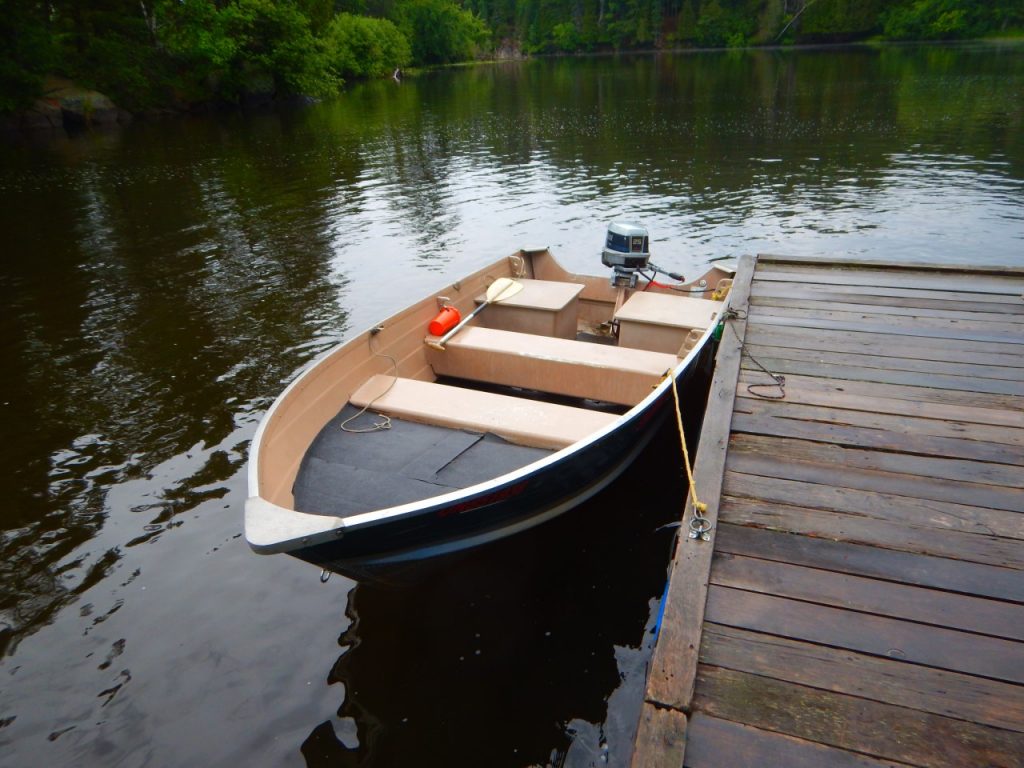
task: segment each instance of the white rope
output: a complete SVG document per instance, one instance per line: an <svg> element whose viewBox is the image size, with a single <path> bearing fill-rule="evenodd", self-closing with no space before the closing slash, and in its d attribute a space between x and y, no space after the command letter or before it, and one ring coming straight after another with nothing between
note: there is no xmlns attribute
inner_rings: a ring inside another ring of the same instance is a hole
<svg viewBox="0 0 1024 768"><path fill-rule="evenodd" d="M360 428L349 428L347 425L367 412L375 402L389 392L394 386L398 377L398 365L396 360L393 356L382 353L374 349L373 340L377 333L371 333L368 343L374 355L385 358L391 361L394 375L389 385L371 400L357 413L343 421L338 427L343 431L354 434L361 434L390 429L392 425L390 417L380 413L374 414L382 420L375 422L370 427Z"/></svg>

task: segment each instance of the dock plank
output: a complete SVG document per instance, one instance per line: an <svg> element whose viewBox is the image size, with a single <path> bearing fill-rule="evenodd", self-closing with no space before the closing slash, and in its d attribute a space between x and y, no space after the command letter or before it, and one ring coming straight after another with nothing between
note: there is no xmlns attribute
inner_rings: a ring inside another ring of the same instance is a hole
<svg viewBox="0 0 1024 768"><path fill-rule="evenodd" d="M683 713L673 709L658 707L646 701L642 708L631 764L632 768L679 768L683 763L687 731L687 716Z"/></svg>
<svg viewBox="0 0 1024 768"><path fill-rule="evenodd" d="M716 551L766 559L907 584L1020 603L1024 601L1024 575L1018 570L927 555L910 553L858 544L832 541L800 535L753 528L722 522L719 527Z"/></svg>
<svg viewBox="0 0 1024 768"><path fill-rule="evenodd" d="M879 548L935 556L1020 570L1024 568L1024 549L1019 541L988 536L964 534L958 532L814 509L809 509L750 499L724 497L720 513L722 521L730 524L782 531L835 541L869 545Z"/></svg>
<svg viewBox="0 0 1024 768"><path fill-rule="evenodd" d="M838 331L856 331L864 333L887 334L907 337L1005 344L1024 344L1024 338L1011 330L999 332L956 327L954 323L912 324L895 324L890 322L891 318L880 317L866 318L854 316L839 318L789 316L779 312L769 314L759 310L751 319L762 325Z"/></svg>
<svg viewBox="0 0 1024 768"><path fill-rule="evenodd" d="M826 315L831 312L855 313L869 315L875 314L917 318L943 318L949 320L965 320L979 323L990 322L1019 326L1024 323L1024 317L1020 317L1015 313L1009 313L989 307L975 306L969 310L953 307L948 304L941 304L929 306L912 306L905 302L895 304L878 301L854 301L847 297L836 297L826 300L819 299L815 297L793 298L784 298L759 296L751 298L751 307L763 308L767 307L799 310Z"/></svg>
<svg viewBox="0 0 1024 768"><path fill-rule="evenodd" d="M953 376L963 376L1018 381L1024 376L1024 370L1018 367L997 365L990 362L982 364L949 360L948 352L944 360L918 359L904 356L892 357L881 356L875 353L833 351L822 349L808 349L801 346L780 346L777 339L775 345L747 344L746 349L749 355L759 358L775 358L788 360L924 373ZM941 353L936 352L935 357L941 357Z"/></svg>
<svg viewBox="0 0 1024 768"><path fill-rule="evenodd" d="M825 765L831 768L901 768L907 764L873 758L801 739L700 713L694 716L690 730L691 734L685 762L686 768L761 768L765 766L784 766L788 768L820 768Z"/></svg>
<svg viewBox="0 0 1024 768"><path fill-rule="evenodd" d="M975 311L1008 314L1024 315L1024 303L1011 296L972 294L968 297L956 292L905 288L875 287L869 291L862 287L852 286L816 286L810 289L806 284L779 282L756 282L752 288L751 295L754 304L763 299L783 299L846 302L869 305L943 309L947 308L957 311Z"/></svg>
<svg viewBox="0 0 1024 768"><path fill-rule="evenodd" d="M816 265L793 266L780 264L764 264L757 269L758 282L774 282L819 284L828 286L849 285L876 287L891 287L895 285L902 288L946 291L966 296L977 294L991 294L1017 299L1024 291L1024 281L1018 277L972 275L969 281L958 275L939 274L916 270L844 268L829 268Z"/></svg>
<svg viewBox="0 0 1024 768"><path fill-rule="evenodd" d="M787 438L768 438L759 435L734 433L730 440L730 452L771 457L779 461L813 462L836 468L873 470L886 473L907 475L930 479L943 479L1014 490L1024 488L1024 473L1015 468L985 462L847 448L813 441Z"/></svg>
<svg viewBox="0 0 1024 768"><path fill-rule="evenodd" d="M895 413L870 407L871 402L859 409L839 407L835 404L828 406L820 406L787 400L777 401L765 400L754 397L740 399L735 405L735 411L748 414L867 428L882 431L913 435L955 438L977 442L1024 447L1024 428L1005 427L980 424L972 422L966 423L948 417L955 414L947 412L947 417L938 417L939 409L930 417Z"/></svg>
<svg viewBox="0 0 1024 768"><path fill-rule="evenodd" d="M769 414L757 414L741 411L738 407L732 420L735 431L751 435L798 439L850 448L871 449L917 456L926 456L968 460L985 463L1024 466L1024 447L961 438L884 430L876 428L790 418Z"/></svg>
<svg viewBox="0 0 1024 768"><path fill-rule="evenodd" d="M786 326L765 327L755 325L750 328L747 338L748 344L759 345L780 346L812 350L859 353L873 356L897 366L903 358L943 361L953 359L959 362L1024 368L1024 362L1016 346L994 342L978 342L936 338L915 338L883 332L868 332L861 330L829 331Z"/></svg>
<svg viewBox="0 0 1024 768"><path fill-rule="evenodd" d="M951 766L1001 766L1019 768L1024 765L1024 734L920 711L721 668L701 664L698 674L699 685L695 703L702 713L718 718L738 722L843 750L920 766L947 768Z"/></svg>
<svg viewBox="0 0 1024 768"><path fill-rule="evenodd" d="M1019 644L998 638L931 626L926 628L918 623L808 603L771 595L713 585L709 588L705 621L886 657L891 657L932 667L1014 683L1024 683L1024 667L1020 666Z"/></svg>
<svg viewBox="0 0 1024 768"><path fill-rule="evenodd" d="M980 424L1018 428L1024 427L1024 398L1020 403L990 395L894 385L885 385L851 381L831 381L810 377L786 375L786 402L828 406L853 410L862 410ZM749 384L764 381L765 374L747 370L740 373L738 397L744 398L754 397L744 387Z"/></svg>
<svg viewBox="0 0 1024 768"><path fill-rule="evenodd" d="M794 360L787 358L762 354L757 356L757 364L748 358L743 364L744 370L761 370L761 365L774 372L787 375L794 374L828 379L897 384L934 389L944 389L975 393L986 393L1000 395L1024 396L1024 381L1010 379L988 378L965 375L951 375L925 372L901 370L894 368L880 368L837 363L824 359L817 361Z"/></svg>
<svg viewBox="0 0 1024 768"><path fill-rule="evenodd" d="M744 556L718 552L714 559L711 572L711 584L779 596L812 603L1013 640L1024 640L1024 606L970 596L952 594L947 592Z"/></svg>
<svg viewBox="0 0 1024 768"><path fill-rule="evenodd" d="M726 497L751 499L860 516L871 519L963 533L1024 540L1024 515L1014 512L974 507L942 500L937 500L774 478L726 471L723 492Z"/></svg>
<svg viewBox="0 0 1024 768"><path fill-rule="evenodd" d="M706 664L899 706L1024 733L1024 687L1016 685L841 649L710 623L705 628L700 659Z"/></svg>

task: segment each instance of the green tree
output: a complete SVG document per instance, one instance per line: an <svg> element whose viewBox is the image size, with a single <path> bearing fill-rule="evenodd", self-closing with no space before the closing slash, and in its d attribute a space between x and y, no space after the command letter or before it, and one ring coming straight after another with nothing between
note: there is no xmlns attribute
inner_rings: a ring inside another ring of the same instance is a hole
<svg viewBox="0 0 1024 768"><path fill-rule="evenodd" d="M891 39L903 40L944 39L956 39L976 36L986 31L986 10L973 0L913 0L913 2L901 4L889 9L885 16L884 27L885 35Z"/></svg>
<svg viewBox="0 0 1024 768"><path fill-rule="evenodd" d="M130 0L93 0L87 3L76 0L54 0L50 6L50 30L57 48L55 66L58 71L86 86L96 88L110 95L121 105L130 108L146 105L162 99L161 84L165 74L163 60L154 44L153 33L143 9L146 4Z"/></svg>
<svg viewBox="0 0 1024 768"><path fill-rule="evenodd" d="M46 23L47 19L46 8L42 3L27 3L22 0L0 0L0 113L13 111L28 106L40 92L43 78L50 70L54 62L55 51Z"/></svg>
<svg viewBox="0 0 1024 768"><path fill-rule="evenodd" d="M738 8L724 0L711 0L701 6L695 37L697 44L703 47L741 47L747 44L756 31L757 16L743 13L743 8Z"/></svg>
<svg viewBox="0 0 1024 768"><path fill-rule="evenodd" d="M418 64L441 64L472 59L489 39L489 31L481 19L470 12L460 8L448 0L409 0L396 7L397 24L410 41L413 61Z"/></svg>
<svg viewBox="0 0 1024 768"><path fill-rule="evenodd" d="M321 42L312 35L308 18L303 15L295 3L288 0L235 0L219 11L217 21L222 34L234 42L233 54L228 62L223 87L226 94L234 96L259 88L262 80L271 78L277 92L321 96L336 92L337 84L331 75L327 58Z"/></svg>
<svg viewBox="0 0 1024 768"><path fill-rule="evenodd" d="M324 41L327 59L332 70L341 78L356 77L375 77L390 73L396 68L406 66L411 59L411 50L405 35L389 20L342 13L334 17L327 28Z"/></svg>
<svg viewBox="0 0 1024 768"><path fill-rule="evenodd" d="M575 24L571 21L561 23L554 26L552 30L553 43L558 50L569 52L578 50L580 46L580 36Z"/></svg>

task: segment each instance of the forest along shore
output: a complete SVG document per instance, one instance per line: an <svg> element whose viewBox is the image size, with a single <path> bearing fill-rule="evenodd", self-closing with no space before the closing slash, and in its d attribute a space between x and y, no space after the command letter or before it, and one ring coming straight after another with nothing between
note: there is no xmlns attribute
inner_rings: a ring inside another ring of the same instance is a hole
<svg viewBox="0 0 1024 768"><path fill-rule="evenodd" d="M495 0L150 0L111 0L87 5L74 0L54 0L48 3L14 3L0 19L0 127L18 130L69 128L124 122L134 116L197 111L226 106L256 106L336 95L347 81L392 76L405 67L427 67L474 60L545 54L842 43L870 40L952 40L1024 36L1024 1L1016 0L764 0Z"/></svg>

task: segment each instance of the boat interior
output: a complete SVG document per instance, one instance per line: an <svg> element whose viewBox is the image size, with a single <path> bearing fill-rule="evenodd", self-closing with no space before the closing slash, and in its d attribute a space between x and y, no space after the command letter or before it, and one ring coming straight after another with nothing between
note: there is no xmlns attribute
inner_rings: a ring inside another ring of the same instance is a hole
<svg viewBox="0 0 1024 768"><path fill-rule="evenodd" d="M346 517L432 497L501 476L593 435L643 400L716 322L731 272L715 268L694 284L670 286L642 280L633 288L612 285L608 277L570 274L545 250L519 252L453 284L337 348L300 377L279 400L264 430L259 457L260 496L277 505L309 513ZM454 307L463 319L486 303L473 319L448 339L428 333L429 323L445 307ZM510 295L487 303L488 288L500 279L517 283Z"/></svg>

